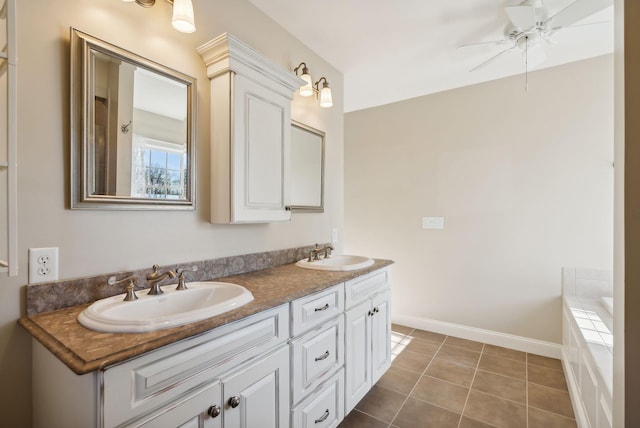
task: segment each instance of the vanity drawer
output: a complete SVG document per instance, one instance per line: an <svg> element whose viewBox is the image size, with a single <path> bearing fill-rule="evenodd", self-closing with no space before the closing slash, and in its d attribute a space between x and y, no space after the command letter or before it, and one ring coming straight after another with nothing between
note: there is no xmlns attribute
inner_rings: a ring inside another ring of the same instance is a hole
<svg viewBox="0 0 640 428"><path fill-rule="evenodd" d="M342 368L334 375L322 385L311 395L292 410L292 417L291 426L298 428L332 428L337 427L344 417L344 369Z"/></svg>
<svg viewBox="0 0 640 428"><path fill-rule="evenodd" d="M346 308L348 309L364 301L369 298L374 294L388 287L389 281L389 269L381 269L351 280L350 280L345 283L346 302Z"/></svg>
<svg viewBox="0 0 640 428"><path fill-rule="evenodd" d="M344 365L344 317L340 316L320 329L310 332L291 342L292 392L292 402L296 403L326 380L329 375Z"/></svg>
<svg viewBox="0 0 640 428"><path fill-rule="evenodd" d="M298 299L292 302L291 307L292 329L292 336L296 336L317 326L328 320L332 319L344 311L344 284L340 284L327 290Z"/></svg>
<svg viewBox="0 0 640 428"><path fill-rule="evenodd" d="M199 336L193 337L108 368L99 373L102 388L101 401L105 427L115 426L125 421L151 411L167 403L180 395L216 378L226 371L251 358L261 354L288 340L289 334L289 322L288 303L230 324L219 327Z"/></svg>

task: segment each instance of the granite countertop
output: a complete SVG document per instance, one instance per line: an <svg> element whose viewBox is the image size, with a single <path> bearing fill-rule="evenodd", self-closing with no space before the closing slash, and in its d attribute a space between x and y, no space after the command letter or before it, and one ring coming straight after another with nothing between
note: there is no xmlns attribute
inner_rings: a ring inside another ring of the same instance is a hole
<svg viewBox="0 0 640 428"><path fill-rule="evenodd" d="M296 267L294 263L222 278L216 278L215 281L229 282L241 285L251 291L254 297L253 301L237 309L208 319L177 327L145 333L103 333L88 329L77 322L77 315L89 305L87 304L29 316L21 318L18 322L36 339L77 374L85 374L134 357L172 343L204 332L319 291L384 267L394 263L389 260L376 259L371 267L354 271L340 272L310 270Z"/></svg>

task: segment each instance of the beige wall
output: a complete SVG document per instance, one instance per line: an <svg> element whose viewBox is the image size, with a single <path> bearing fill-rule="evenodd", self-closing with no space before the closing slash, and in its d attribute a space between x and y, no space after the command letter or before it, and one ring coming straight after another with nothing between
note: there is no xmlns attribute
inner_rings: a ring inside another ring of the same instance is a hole
<svg viewBox="0 0 640 428"><path fill-rule="evenodd" d="M33 247L56 246L60 248L60 277L67 278L148 266L292 247L330 240L332 227L337 227L342 238L343 198L342 190L343 146L342 75L245 0L194 0L197 32L188 36L171 29L169 4L161 0L150 10L116 0L19 0L18 5L19 100L18 105L19 256L20 274L14 278L0 277L0 413L3 426L25 427L30 425L30 338L15 322L24 313L23 285L27 283L27 249ZM142 212L72 211L68 209L69 167L69 58L68 37L71 26L198 78L197 207L196 212ZM209 224L209 88L204 65L195 48L227 30L289 70L304 60L317 78L324 74L331 83L335 106L331 109L320 109L315 100L296 98L293 104L293 118L327 133L326 159L327 165L325 214L294 214L291 222L282 224L231 226Z"/></svg>
<svg viewBox="0 0 640 428"><path fill-rule="evenodd" d="M345 118L345 252L395 259L392 297L394 314L443 321L557 343L561 342L561 266L611 269L613 261L613 59L610 55L529 74L529 92L524 92L524 76L518 76L347 114ZM422 230L422 216L445 216L445 230Z"/></svg>

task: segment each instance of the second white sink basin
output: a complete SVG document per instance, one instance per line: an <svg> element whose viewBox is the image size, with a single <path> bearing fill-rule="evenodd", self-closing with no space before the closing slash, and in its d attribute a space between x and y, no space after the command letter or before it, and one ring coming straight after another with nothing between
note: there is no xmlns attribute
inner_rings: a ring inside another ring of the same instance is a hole
<svg viewBox="0 0 640 428"><path fill-rule="evenodd" d="M157 295L148 295L146 290L138 291L138 300L132 301L123 301L124 295L114 296L96 301L79 314L78 321L86 327L98 331L116 333L145 332L169 328L201 320L241 307L254 299L250 291L239 285L220 282L189 282L187 290L175 290L176 284L161 287L165 294Z"/></svg>
<svg viewBox="0 0 640 428"><path fill-rule="evenodd" d="M296 263L296 266L307 269L338 271L348 271L361 269L370 266L374 264L374 260L368 257L353 255L333 255L328 258L324 258L319 260L309 262L305 259L301 260Z"/></svg>

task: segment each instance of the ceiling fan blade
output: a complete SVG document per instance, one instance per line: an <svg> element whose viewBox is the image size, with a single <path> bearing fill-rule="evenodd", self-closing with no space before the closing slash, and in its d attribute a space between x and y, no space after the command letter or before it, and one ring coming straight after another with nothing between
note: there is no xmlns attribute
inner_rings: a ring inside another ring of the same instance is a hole
<svg viewBox="0 0 640 428"><path fill-rule="evenodd" d="M504 55L510 52L516 48L516 45L514 45L505 50L502 51L492 57L480 64L470 70L470 72L476 71L477 70L491 63L499 58Z"/></svg>
<svg viewBox="0 0 640 428"><path fill-rule="evenodd" d="M508 6L504 8L511 21L514 26L519 29L524 31L533 28L536 24L536 20L535 7L530 5L518 5L514 6Z"/></svg>
<svg viewBox="0 0 640 428"><path fill-rule="evenodd" d="M557 30L557 29L571 26L584 19L613 5L613 0L576 0L554 15L548 20L550 30Z"/></svg>
<svg viewBox="0 0 640 428"><path fill-rule="evenodd" d="M480 42L479 42L464 44L459 46L460 48L465 47L476 46L481 45L492 44L496 44L496 45L508 43L513 41L510 39L502 39L500 40Z"/></svg>

